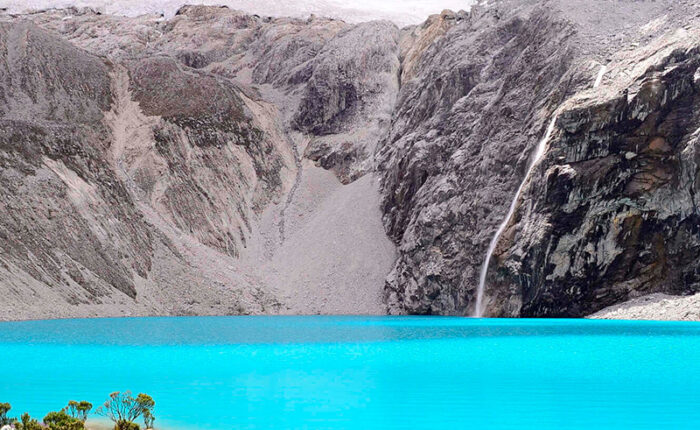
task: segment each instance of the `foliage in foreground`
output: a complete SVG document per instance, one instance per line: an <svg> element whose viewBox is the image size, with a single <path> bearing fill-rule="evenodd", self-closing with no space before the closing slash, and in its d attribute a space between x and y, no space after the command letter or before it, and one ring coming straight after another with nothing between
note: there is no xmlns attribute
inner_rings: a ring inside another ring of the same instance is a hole
<svg viewBox="0 0 700 430"><path fill-rule="evenodd" d="M0 427L14 423L13 422L13 420L8 417L7 414L11 408L11 405L8 403L0 403Z"/></svg>
<svg viewBox="0 0 700 430"><path fill-rule="evenodd" d="M0 428L7 426L15 430L84 430L87 418L93 406L90 402L70 400L68 405L59 411L48 412L41 423L26 413L22 414L19 420L8 416L12 406L8 403L0 403ZM139 430L140 426L134 422L141 416L147 429L153 428L155 417L152 412L156 402L149 395L141 393L134 397L130 391L111 393L108 400L95 412L112 420L115 424L114 430Z"/></svg>
<svg viewBox="0 0 700 430"><path fill-rule="evenodd" d="M145 423L148 429L149 420L151 424L155 418L152 413L155 403L151 396L140 392L135 398L129 390L124 392L114 392L110 394L110 398L96 411L97 414L105 416L115 423L115 430L135 430L140 427L133 422L140 417L144 417Z"/></svg>
<svg viewBox="0 0 700 430"><path fill-rule="evenodd" d="M87 417L93 406L91 402L83 401L78 402L71 399L68 404L69 405L62 410L68 413L72 417L80 420L84 423L87 419Z"/></svg>
<svg viewBox="0 0 700 430"><path fill-rule="evenodd" d="M84 422L69 415L63 410L56 412L49 412L44 418L43 422L46 427L51 430L84 430Z"/></svg>

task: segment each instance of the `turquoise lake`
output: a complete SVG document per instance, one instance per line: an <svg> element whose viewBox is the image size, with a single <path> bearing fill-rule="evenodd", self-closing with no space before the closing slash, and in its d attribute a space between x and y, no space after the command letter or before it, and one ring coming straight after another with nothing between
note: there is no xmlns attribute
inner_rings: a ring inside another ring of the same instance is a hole
<svg viewBox="0 0 700 430"><path fill-rule="evenodd" d="M37 321L0 323L0 401L13 403L12 417L26 411L41 418L47 411L61 409L71 398L101 404L111 391L126 390L151 394L156 401L156 428L169 429L660 429L696 429L700 427L700 323L575 320L511 320L417 317L185 317Z"/></svg>

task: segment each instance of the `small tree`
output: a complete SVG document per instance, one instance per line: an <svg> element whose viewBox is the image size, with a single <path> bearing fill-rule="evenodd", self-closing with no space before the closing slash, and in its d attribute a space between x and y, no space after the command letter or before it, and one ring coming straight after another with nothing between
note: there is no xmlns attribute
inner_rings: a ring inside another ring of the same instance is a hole
<svg viewBox="0 0 700 430"><path fill-rule="evenodd" d="M78 402L73 400L70 400L67 406L63 408L63 411L69 414L72 418L77 418L77 412Z"/></svg>
<svg viewBox="0 0 700 430"><path fill-rule="evenodd" d="M87 417L93 407L93 404L87 401L80 401L78 405L78 411L79 417L84 423L87 419Z"/></svg>
<svg viewBox="0 0 700 430"><path fill-rule="evenodd" d="M154 424L155 418L150 409L146 409L143 413L144 422L146 429L152 429Z"/></svg>
<svg viewBox="0 0 700 430"><path fill-rule="evenodd" d="M136 397L136 402L139 406L142 412L148 411L149 415L151 413L155 405L155 402L151 396L143 393L141 393Z"/></svg>
<svg viewBox="0 0 700 430"><path fill-rule="evenodd" d="M146 410L150 415L155 404L151 396L141 393L137 397L133 397L129 390L124 392L114 392L110 394L109 398L102 406L97 409L96 413L104 416L115 422L115 430L131 430L140 428L133 422L139 417L143 415Z"/></svg>
<svg viewBox="0 0 700 430"><path fill-rule="evenodd" d="M68 404L63 410L67 412L71 417L76 418L84 422L87 420L87 416L92 409L93 405L87 401L82 401L78 402L71 399Z"/></svg>
<svg viewBox="0 0 700 430"><path fill-rule="evenodd" d="M7 418L7 414L11 408L11 405L8 403L0 403L0 427L7 425L9 425L13 422L8 416Z"/></svg>
<svg viewBox="0 0 700 430"><path fill-rule="evenodd" d="M25 412L21 417L21 422L16 424L16 428L19 430L42 430L43 426L40 425L36 419L31 418L29 414Z"/></svg>
<svg viewBox="0 0 700 430"><path fill-rule="evenodd" d="M49 412L44 418L44 423L46 427L51 430L84 430L84 423L79 419L70 416L63 410L56 412Z"/></svg>

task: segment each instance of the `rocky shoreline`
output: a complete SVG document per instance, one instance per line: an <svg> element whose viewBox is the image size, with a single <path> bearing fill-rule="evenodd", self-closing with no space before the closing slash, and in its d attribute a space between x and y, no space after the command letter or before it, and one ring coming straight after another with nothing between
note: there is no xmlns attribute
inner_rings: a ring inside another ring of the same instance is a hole
<svg viewBox="0 0 700 430"><path fill-rule="evenodd" d="M663 294L654 294L641 297L601 310L587 318L597 319L652 320L687 321L700 321L700 294L689 296L671 296Z"/></svg>

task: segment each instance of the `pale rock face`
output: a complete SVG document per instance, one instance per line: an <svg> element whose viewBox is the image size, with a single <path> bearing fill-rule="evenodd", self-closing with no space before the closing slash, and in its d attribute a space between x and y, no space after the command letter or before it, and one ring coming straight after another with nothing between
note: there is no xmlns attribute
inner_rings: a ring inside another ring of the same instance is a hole
<svg viewBox="0 0 700 430"><path fill-rule="evenodd" d="M340 33L321 50L314 61L311 74L293 122L295 128L314 136L306 150L307 157L319 163L323 167L335 171L344 183L348 183L360 177L372 169L371 158L376 149L376 143L388 128L399 85L398 81L399 63L398 55L399 29L389 22L376 21L359 25Z"/></svg>
<svg viewBox="0 0 700 430"><path fill-rule="evenodd" d="M381 288L395 256L392 244L382 232L376 181L368 177L355 189L346 189L332 174L316 195L346 204L355 200L342 224L327 231L333 211L323 205L299 211L295 193L308 194L306 175L313 175L314 166L303 162L304 150L314 136L297 133L294 121L311 98L304 98L329 66L354 71L321 104L327 113L333 109L344 131L354 121L388 124L387 102L395 93L397 27L386 22L355 26L323 18L308 20L260 18L218 7L183 7L173 19L164 22L152 17L129 18L100 15L88 10L55 11L2 20L0 99L3 196L0 200L3 238L0 288L7 299L1 304L9 318L165 314L323 313L382 313ZM356 160L342 165L369 173L377 130L358 148ZM322 237L293 235L294 215L324 232ZM308 269L294 264L302 246L321 255ZM358 40L376 34L387 50L363 50ZM333 286L318 292L318 300L302 302L296 297L307 295L316 284ZM355 100L340 100L348 86L357 88ZM267 63L274 55L284 56L276 70ZM342 239L354 247L354 252L342 251ZM358 52L335 64L340 53ZM368 284L348 294L361 279ZM301 77L288 79L298 69Z"/></svg>

